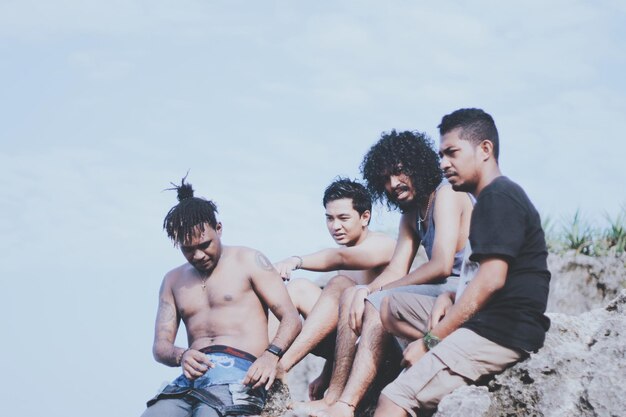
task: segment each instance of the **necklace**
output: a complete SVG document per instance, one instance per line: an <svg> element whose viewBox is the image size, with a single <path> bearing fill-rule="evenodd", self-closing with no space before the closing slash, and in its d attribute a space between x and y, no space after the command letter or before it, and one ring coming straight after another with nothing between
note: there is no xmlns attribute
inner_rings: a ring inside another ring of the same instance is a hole
<svg viewBox="0 0 626 417"><path fill-rule="evenodd" d="M430 209L431 203L433 199L434 192L429 195L429 197L425 214L424 213L424 218L421 217L421 213L422 212L418 211L418 217L419 221L418 223L418 227L421 231L422 224L426 219L428 215L428 213Z"/></svg>
<svg viewBox="0 0 626 417"><path fill-rule="evenodd" d="M206 275L198 271L198 272L200 276L201 281L202 279L202 290L204 291L206 287L206 282L208 278L208 274ZM202 276L205 275L204 277Z"/></svg>

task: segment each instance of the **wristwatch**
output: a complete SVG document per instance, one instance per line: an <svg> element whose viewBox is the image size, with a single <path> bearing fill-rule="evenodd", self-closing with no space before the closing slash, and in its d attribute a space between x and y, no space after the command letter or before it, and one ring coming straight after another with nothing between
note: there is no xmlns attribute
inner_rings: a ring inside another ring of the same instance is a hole
<svg viewBox="0 0 626 417"><path fill-rule="evenodd" d="M427 332L424 336L423 341L425 346L427 350L431 350L442 340L437 337L438 336L433 335L429 332Z"/></svg>
<svg viewBox="0 0 626 417"><path fill-rule="evenodd" d="M279 358L281 358L283 355L283 349L273 344L270 344L266 350L267 351L275 355Z"/></svg>

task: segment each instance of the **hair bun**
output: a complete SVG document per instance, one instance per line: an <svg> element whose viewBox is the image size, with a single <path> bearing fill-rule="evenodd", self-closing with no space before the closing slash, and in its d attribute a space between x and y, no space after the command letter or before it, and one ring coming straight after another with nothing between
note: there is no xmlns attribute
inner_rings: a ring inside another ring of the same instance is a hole
<svg viewBox="0 0 626 417"><path fill-rule="evenodd" d="M179 202L184 201L182 200L193 198L194 196L194 191L191 184L185 183L186 177L187 179L188 171L184 178L183 176L181 181L181 185L178 185L172 182L170 184L174 187L165 190L177 190L177 198Z"/></svg>
<svg viewBox="0 0 626 417"><path fill-rule="evenodd" d="M184 178L181 185L176 187L177 191L177 197L179 202L186 199L195 197L194 196L194 191L191 184L184 184Z"/></svg>

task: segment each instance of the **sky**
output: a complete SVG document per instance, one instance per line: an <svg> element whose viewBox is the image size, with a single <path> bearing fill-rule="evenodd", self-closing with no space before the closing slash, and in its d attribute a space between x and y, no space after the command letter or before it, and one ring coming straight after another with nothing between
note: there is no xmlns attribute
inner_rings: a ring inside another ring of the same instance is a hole
<svg viewBox="0 0 626 417"><path fill-rule="evenodd" d="M626 205L623 160L626 144L619 136L626 128L626 50L626 3L619 1L492 2L350 1L287 2L124 0L0 0L0 236L1 323L4 333L0 357L0 415L79 416L141 415L148 399L179 371L154 362L151 349L158 290L164 273L185 261L162 231L163 217L176 202L174 192L164 190L188 173L197 195L215 200L224 229L223 243L258 248L274 261L334 245L325 228L321 199L324 188L338 175L359 178L360 159L385 130L416 130L427 133L437 147L440 117L462 107L482 107L494 117L501 136L501 171L524 187L542 215L558 220L570 218L576 210L598 226ZM398 214L376 207L371 228L393 232L397 227ZM179 345L187 345L182 330Z"/></svg>

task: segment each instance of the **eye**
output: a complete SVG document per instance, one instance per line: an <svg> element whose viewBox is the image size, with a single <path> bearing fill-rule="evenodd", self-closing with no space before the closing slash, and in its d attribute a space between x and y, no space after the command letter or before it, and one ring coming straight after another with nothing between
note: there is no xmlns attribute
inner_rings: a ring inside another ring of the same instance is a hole
<svg viewBox="0 0 626 417"><path fill-rule="evenodd" d="M208 248L210 245L211 241L207 241L209 242L205 242L197 246L199 250L204 250Z"/></svg>

